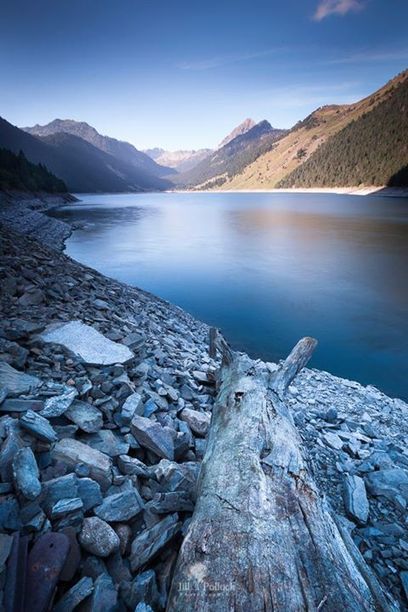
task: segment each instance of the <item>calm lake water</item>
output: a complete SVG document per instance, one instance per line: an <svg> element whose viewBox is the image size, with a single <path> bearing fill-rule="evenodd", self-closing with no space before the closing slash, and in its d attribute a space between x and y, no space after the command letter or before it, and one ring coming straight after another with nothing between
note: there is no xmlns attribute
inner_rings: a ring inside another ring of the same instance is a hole
<svg viewBox="0 0 408 612"><path fill-rule="evenodd" d="M83 224L67 242L67 253L76 259L110 276L150 291L184 308L200 319L221 329L232 346L267 360L276 360L285 356L300 337L310 334L320 341L311 365L341 376L375 385L390 395L408 398L408 199L396 199L377 196L364 197L320 194L213 194L174 194L90 195L81 196L81 202L59 209L55 216Z"/></svg>

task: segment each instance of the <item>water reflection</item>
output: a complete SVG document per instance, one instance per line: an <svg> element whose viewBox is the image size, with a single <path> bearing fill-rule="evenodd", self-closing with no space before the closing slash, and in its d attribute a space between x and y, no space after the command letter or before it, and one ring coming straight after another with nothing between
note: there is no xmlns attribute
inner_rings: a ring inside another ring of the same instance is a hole
<svg viewBox="0 0 408 612"><path fill-rule="evenodd" d="M58 215L79 222L82 227L68 240L67 251L74 257L112 276L154 292L186 308L199 318L221 327L233 345L267 359L282 358L301 335L316 335L320 343L313 365L341 375L377 385L392 394L407 397L405 364L408 356L408 287L405 273L407 266L408 201L379 197L364 198L326 195L210 194L144 194L120 196L87 196L82 203L59 210Z"/></svg>

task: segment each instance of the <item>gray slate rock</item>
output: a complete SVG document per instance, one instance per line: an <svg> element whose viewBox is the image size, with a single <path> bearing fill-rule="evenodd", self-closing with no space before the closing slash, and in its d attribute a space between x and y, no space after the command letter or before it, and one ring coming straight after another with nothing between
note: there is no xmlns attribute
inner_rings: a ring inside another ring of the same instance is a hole
<svg viewBox="0 0 408 612"><path fill-rule="evenodd" d="M111 526L106 522L97 517L84 518L81 532L79 536L79 540L82 547L88 552L102 558L107 557L115 551L119 549L120 541L118 536Z"/></svg>
<svg viewBox="0 0 408 612"><path fill-rule="evenodd" d="M178 533L181 528L182 523L178 521L178 514L172 514L167 517L149 529L145 530L134 539L132 543L130 560L132 572L135 572L152 558Z"/></svg>
<svg viewBox="0 0 408 612"><path fill-rule="evenodd" d="M83 436L83 441L89 446L102 452L111 457L115 457L128 452L129 448L129 443L110 430L105 429L94 434L90 434L86 436Z"/></svg>
<svg viewBox="0 0 408 612"><path fill-rule="evenodd" d="M101 412L91 404L77 400L72 403L65 413L65 416L79 427L82 431L89 433L94 433L99 431L103 426L103 417Z"/></svg>
<svg viewBox="0 0 408 612"><path fill-rule="evenodd" d="M92 365L112 365L116 363L126 363L134 357L134 354L125 346L112 341L107 338L91 326L85 324L81 321L76 320L65 323L50 324L40 336L43 341L47 343L53 343L62 345L70 352L81 359L85 363Z"/></svg>
<svg viewBox="0 0 408 612"><path fill-rule="evenodd" d="M210 424L211 418L211 414L199 412L188 408L184 408L180 414L180 418L187 423L193 432L198 435L204 437L208 432Z"/></svg>
<svg viewBox="0 0 408 612"><path fill-rule="evenodd" d="M100 518L109 522L118 522L127 521L139 514L144 509L144 504L142 499L136 489L132 488L123 492L111 495L107 497L103 500L102 504L94 509L94 513Z"/></svg>
<svg viewBox="0 0 408 612"><path fill-rule="evenodd" d="M51 443L57 441L58 437L55 431L47 419L43 417L31 410L29 410L21 417L20 422L21 427L40 440Z"/></svg>
<svg viewBox="0 0 408 612"><path fill-rule="evenodd" d="M160 457L172 460L174 459L174 440L170 431L159 424L141 416L135 416L132 420L130 427L133 435L139 443L142 446L152 451Z"/></svg>
<svg viewBox="0 0 408 612"><path fill-rule="evenodd" d="M91 478L97 481L104 490L112 483L112 466L111 459L105 454L77 440L71 439L63 439L55 445L52 451L52 456L54 460L60 461L71 467L75 467L76 464L83 463L89 467Z"/></svg>
<svg viewBox="0 0 408 612"><path fill-rule="evenodd" d="M66 515L83 509L83 501L79 498L73 498L71 499L61 499L55 503L51 510L50 514L52 519L58 519Z"/></svg>
<svg viewBox="0 0 408 612"><path fill-rule="evenodd" d="M85 577L80 580L66 593L64 595L53 608L53 612L71 612L84 600L92 594L94 586L92 578L88 577Z"/></svg>
<svg viewBox="0 0 408 612"><path fill-rule="evenodd" d="M44 402L41 400L32 399L14 398L6 399L0 406L0 412L14 412L23 413L28 411L26 410L32 410L38 412L42 410L44 406Z"/></svg>
<svg viewBox="0 0 408 612"><path fill-rule="evenodd" d="M142 416L144 409L141 393L132 393L125 401L121 409L120 413L124 423L129 424L135 415Z"/></svg>
<svg viewBox="0 0 408 612"><path fill-rule="evenodd" d="M41 492L41 484L39 478L39 471L35 457L30 447L25 447L16 452L13 462L13 474L15 486L18 492L22 494L26 499L33 500L39 496Z"/></svg>
<svg viewBox="0 0 408 612"><path fill-rule="evenodd" d="M393 500L396 496L401 495L408 502L408 471L400 468L391 468L389 469L384 469L370 473L366 477L366 481L367 487L370 493L375 496L383 496Z"/></svg>
<svg viewBox="0 0 408 612"><path fill-rule="evenodd" d="M22 394L31 392L38 388L41 383L40 379L34 376L28 375L15 369L7 363L3 361L4 362L0 362L0 389L6 388L8 392L8 396L13 397L18 396Z"/></svg>
<svg viewBox="0 0 408 612"><path fill-rule="evenodd" d="M117 589L111 577L108 573L104 573L98 577L94 583L94 589L89 606L89 612L113 612L117 610L117 604L118 596Z"/></svg>
<svg viewBox="0 0 408 612"><path fill-rule="evenodd" d="M367 497L364 480L358 476L346 475L343 486L343 496L347 515L358 524L363 525L367 523L369 512L369 503Z"/></svg>
<svg viewBox="0 0 408 612"><path fill-rule="evenodd" d="M98 483L90 478L79 478L77 482L78 495L81 499L83 503L83 508L84 512L86 512L98 505L102 503L103 499L100 487Z"/></svg>
<svg viewBox="0 0 408 612"><path fill-rule="evenodd" d="M46 400L44 408L40 414L47 418L60 416L66 412L71 405L78 393L76 389L68 386L63 394L49 398Z"/></svg>

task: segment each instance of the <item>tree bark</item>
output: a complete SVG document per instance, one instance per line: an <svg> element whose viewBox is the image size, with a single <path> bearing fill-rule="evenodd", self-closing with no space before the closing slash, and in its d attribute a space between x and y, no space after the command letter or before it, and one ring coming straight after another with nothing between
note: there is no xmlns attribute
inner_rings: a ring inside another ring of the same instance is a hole
<svg viewBox="0 0 408 612"><path fill-rule="evenodd" d="M362 571L332 518L328 504L318 490L301 454L301 442L284 399L285 391L295 376L307 363L317 343L311 337L301 340L278 370L271 375L264 363L251 361L247 356L230 352L212 331L212 345L223 352L223 365L220 371L219 390L213 413L207 448L200 472L195 511L180 551L172 583L167 610L173 612L281 611L288 612L303 610L329 612L383 610L397 609L392 602L386 600L369 569Z"/></svg>

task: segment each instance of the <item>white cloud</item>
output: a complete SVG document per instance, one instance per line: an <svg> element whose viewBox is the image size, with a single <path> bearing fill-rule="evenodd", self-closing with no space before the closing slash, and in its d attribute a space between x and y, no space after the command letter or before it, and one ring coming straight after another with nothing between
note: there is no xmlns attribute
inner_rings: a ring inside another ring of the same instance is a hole
<svg viewBox="0 0 408 612"><path fill-rule="evenodd" d="M320 21L331 15L345 15L350 12L356 12L364 8L364 4L363 0L320 0L318 6L314 15L314 20Z"/></svg>

